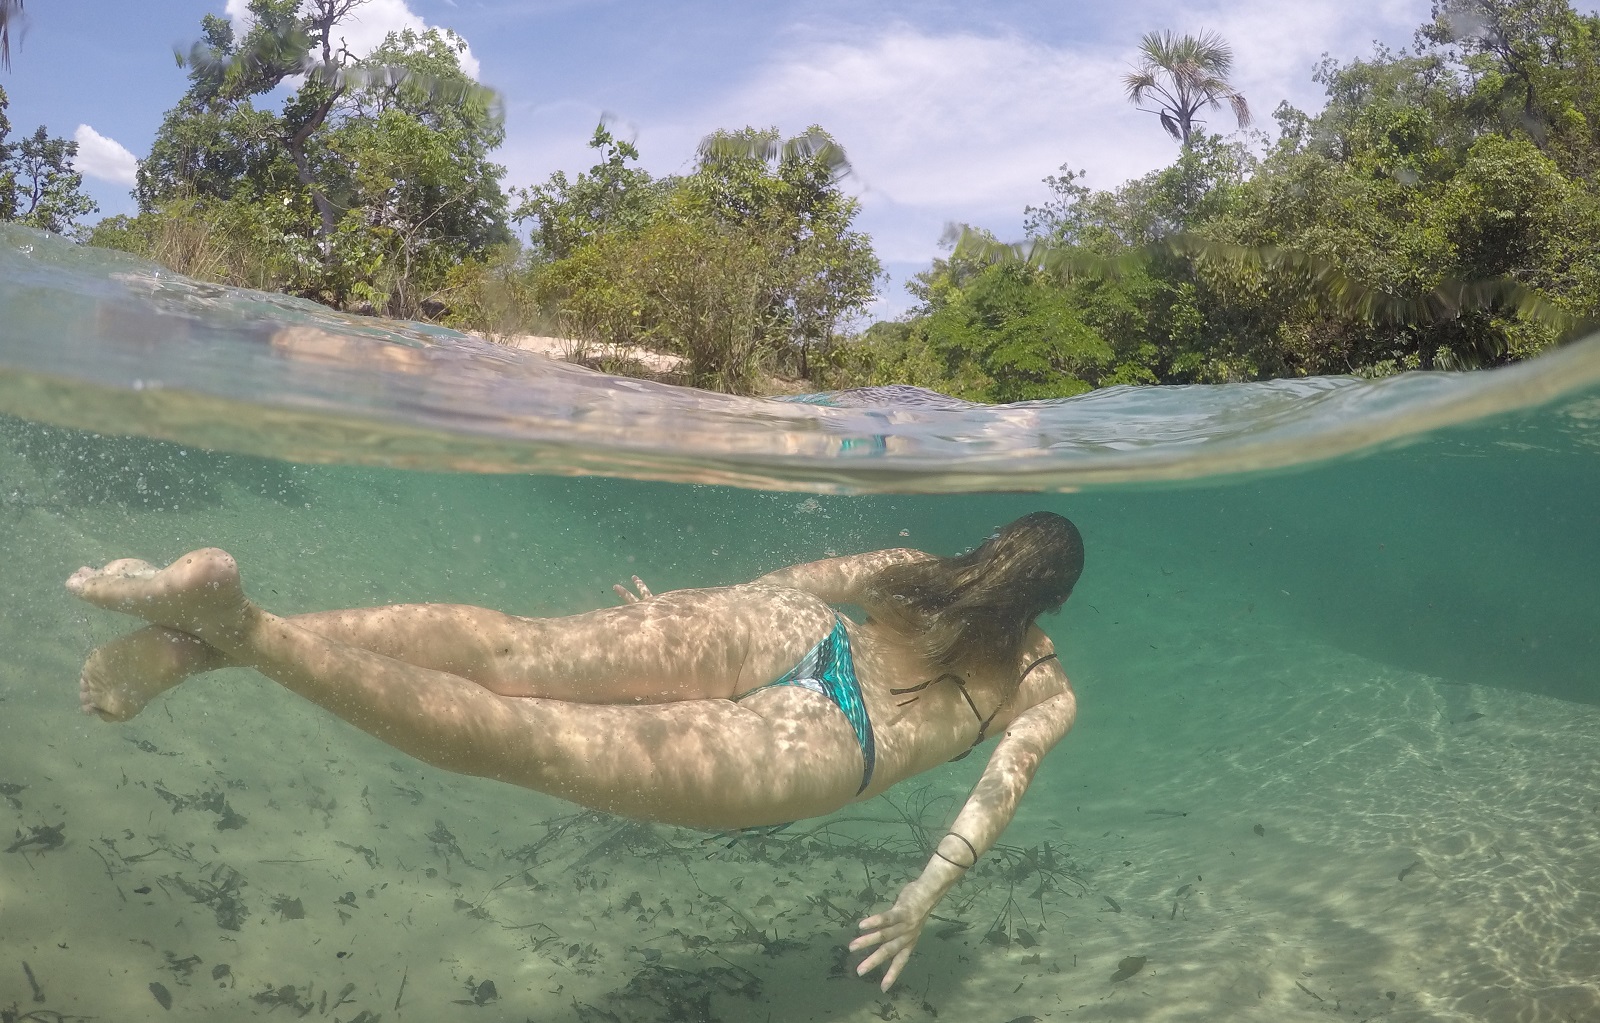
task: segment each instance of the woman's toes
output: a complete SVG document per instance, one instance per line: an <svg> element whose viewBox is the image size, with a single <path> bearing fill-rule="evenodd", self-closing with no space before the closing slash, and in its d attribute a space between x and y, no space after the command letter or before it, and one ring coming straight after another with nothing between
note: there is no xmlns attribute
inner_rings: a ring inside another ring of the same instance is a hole
<svg viewBox="0 0 1600 1023"><path fill-rule="evenodd" d="M175 630L153 626L111 640L92 651L85 663L80 678L80 703L83 709L111 721L124 721L136 716L151 699L194 674L222 666L222 657L204 642L190 635Z"/></svg>
<svg viewBox="0 0 1600 1023"><path fill-rule="evenodd" d="M150 622L203 636L211 626L234 622L247 608L235 560L223 550L209 548L191 552L162 570L138 559L119 559L98 570L81 568L66 581L68 590L85 601L103 609L136 615Z"/></svg>

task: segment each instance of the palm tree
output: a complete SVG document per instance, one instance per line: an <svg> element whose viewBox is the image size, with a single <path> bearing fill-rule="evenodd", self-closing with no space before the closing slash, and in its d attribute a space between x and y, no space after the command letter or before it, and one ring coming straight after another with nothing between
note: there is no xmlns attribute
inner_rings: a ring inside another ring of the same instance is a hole
<svg viewBox="0 0 1600 1023"><path fill-rule="evenodd" d="M1224 99L1229 103L1241 129L1250 123L1251 116L1246 100L1226 80L1234 62L1231 47L1217 34L1205 31L1198 37L1164 31L1145 34L1141 43L1141 60L1138 69L1123 76L1129 101L1137 105L1153 99L1159 108L1147 112L1156 113L1166 131L1186 147L1196 126L1204 123L1194 117L1203 107L1218 108Z"/></svg>
<svg viewBox="0 0 1600 1023"><path fill-rule="evenodd" d="M23 5L23 0L0 0L0 68L10 71L10 29L13 24L20 23Z"/></svg>

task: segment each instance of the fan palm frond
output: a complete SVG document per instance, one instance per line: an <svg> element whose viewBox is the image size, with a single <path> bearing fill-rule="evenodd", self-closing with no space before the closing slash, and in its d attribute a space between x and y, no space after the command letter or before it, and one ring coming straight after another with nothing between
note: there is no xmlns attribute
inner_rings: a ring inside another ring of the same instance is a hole
<svg viewBox="0 0 1600 1023"><path fill-rule="evenodd" d="M777 131L750 132L716 132L704 137L697 148L698 159L703 163L738 160L752 160L765 164L795 161L817 161L825 166L835 182L849 175L851 167L843 147L818 128L813 128L802 134L781 142Z"/></svg>
<svg viewBox="0 0 1600 1023"><path fill-rule="evenodd" d="M13 27L21 25L24 4L23 0L0 0L0 67L9 72L11 68L10 54L11 32Z"/></svg>
<svg viewBox="0 0 1600 1023"><path fill-rule="evenodd" d="M1136 105L1153 102L1164 129L1186 146L1198 122L1195 115L1204 108L1218 109L1226 100L1241 128L1251 124L1251 113L1246 100L1227 80L1233 66L1232 50L1222 37L1212 32L1202 32L1200 36L1178 35L1170 31L1148 32L1141 41L1139 67L1122 77L1128 100Z"/></svg>

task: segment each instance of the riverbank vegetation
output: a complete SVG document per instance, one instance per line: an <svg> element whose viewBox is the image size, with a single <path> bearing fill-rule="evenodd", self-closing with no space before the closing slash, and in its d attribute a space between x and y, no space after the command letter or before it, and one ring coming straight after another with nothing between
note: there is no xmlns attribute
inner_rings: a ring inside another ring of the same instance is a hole
<svg viewBox="0 0 1600 1023"><path fill-rule="evenodd" d="M1070 166L1046 179L1052 198L1027 212L1028 244L1006 247L969 228L951 256L937 261L912 284L922 305L904 321L871 325L853 354L858 378L874 384L902 380L988 401L1067 394L1105 384L1214 382L1324 373L1383 374L1413 368L1469 368L1499 364L1536 354L1597 320L1600 308L1600 17L1576 14L1564 0L1446 0L1417 34L1414 48L1343 62L1326 58L1315 72L1328 104L1314 116L1283 104L1274 113L1276 136L1189 134L1173 165L1109 190L1090 190Z"/></svg>
<svg viewBox="0 0 1600 1023"><path fill-rule="evenodd" d="M681 357L684 383L732 391L906 383L986 402L1063 396L1110 384L1217 382L1324 373L1384 374L1415 368L1474 368L1528 358L1600 319L1600 17L1576 13L1569 0L1439 0L1410 47L1345 61L1327 57L1314 73L1328 100L1317 114L1280 104L1268 132L1230 81L1231 55L1223 39L1151 33L1125 82L1132 120L1148 111L1175 141L1173 164L1108 190L1090 189L1070 162L1045 179L1047 199L1024 210L1025 240L1007 245L977 224L951 230L949 250L909 283L917 306L893 322L864 323L883 274L849 192L844 148L819 125L791 137L756 127L711 132L685 173L656 178L639 167L636 148L599 126L590 170L504 191L493 155L504 135L497 96L461 71L461 42L447 32L401 33L359 58L336 42L355 0L251 0L252 27L240 38L226 18L205 17L201 41L183 56L190 85L166 116L134 189L140 212L85 228L65 142L47 137L0 146L0 216L18 220L28 167L55 181L49 224L35 199L32 222L155 259L191 276L312 298L342 308L439 321L499 339L532 332ZM1227 137L1210 132L1212 111L1224 112L1239 130Z"/></svg>

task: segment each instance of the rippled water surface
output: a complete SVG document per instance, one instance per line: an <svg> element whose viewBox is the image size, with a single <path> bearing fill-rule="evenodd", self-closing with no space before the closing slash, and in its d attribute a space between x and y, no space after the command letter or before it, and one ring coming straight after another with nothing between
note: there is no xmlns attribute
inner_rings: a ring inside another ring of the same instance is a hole
<svg viewBox="0 0 1600 1023"><path fill-rule="evenodd" d="M1588 340L1512 370L1205 387L1114 389L1067 401L978 408L905 388L759 401L620 380L431 328L343 317L309 304L221 289L30 232L0 227L0 851L0 988L0 1012L124 1019L870 1020L1579 1020L1600 1017L1600 893L1600 342ZM1050 631L1081 700L1078 726L1049 757L1000 846L947 898L892 995L854 979L843 949L860 917L892 901L978 776L988 749L839 814L729 847L693 833L582 813L554 798L422 767L244 670L217 671L164 694L128 724L105 724L76 712L79 663L130 623L72 602L60 583L76 567L131 555L161 562L206 544L234 552L253 596L278 612L441 600L551 616L610 604L610 583L637 573L659 590L735 582L795 561L906 544L950 554L1037 507L1070 515L1087 538L1087 574Z"/></svg>

